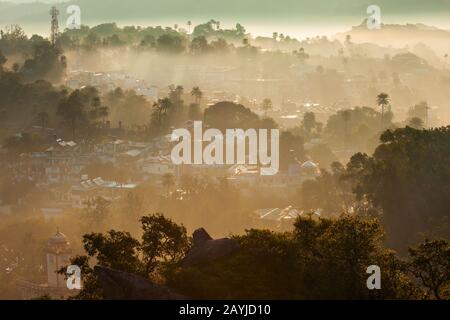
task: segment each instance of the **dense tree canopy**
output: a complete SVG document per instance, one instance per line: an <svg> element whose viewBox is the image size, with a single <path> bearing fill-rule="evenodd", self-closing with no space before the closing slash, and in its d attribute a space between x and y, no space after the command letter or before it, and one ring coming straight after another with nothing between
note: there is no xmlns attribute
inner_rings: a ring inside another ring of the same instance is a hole
<svg viewBox="0 0 450 320"><path fill-rule="evenodd" d="M427 130L418 130L407 127L405 128L386 131L381 137L382 144L377 148L372 157L359 153L353 156L347 166L348 176L356 182L355 191L359 199L367 199L374 206L382 209L382 219L392 243L412 244L416 241L420 233L438 233L438 235L448 235L450 198L450 173L448 169L450 165L450 127L445 127Z"/></svg>

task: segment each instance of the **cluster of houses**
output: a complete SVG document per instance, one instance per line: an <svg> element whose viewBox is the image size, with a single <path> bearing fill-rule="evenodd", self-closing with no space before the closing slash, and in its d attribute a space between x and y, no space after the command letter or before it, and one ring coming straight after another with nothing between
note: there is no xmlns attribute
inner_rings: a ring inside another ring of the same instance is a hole
<svg viewBox="0 0 450 320"><path fill-rule="evenodd" d="M122 194L135 188L141 183L155 176L159 176L169 173L176 175L175 168L170 165L170 157L162 155L169 154L171 146L170 136L162 136L147 142L136 142L112 138L105 142L92 145L84 142L67 141L55 138L45 150L22 154L16 162L7 164L17 181L25 179L31 181L37 186L48 191L48 203L40 210L47 216L62 214L69 208L84 208L90 200L99 196L111 201L117 200ZM95 164L102 165L110 164L108 168L130 168L130 171L138 173L139 178L133 182L129 175L117 176L113 180L97 175L94 169L94 176L86 175L86 169Z"/></svg>
<svg viewBox="0 0 450 320"><path fill-rule="evenodd" d="M104 92L113 90L119 87L123 88L125 90L134 90L136 94L141 95L151 101L157 100L158 96L158 87L153 85L149 85L143 80L137 79L123 72L94 72L81 70L83 71L74 71L70 72L66 80L66 85L72 89L79 89L85 86L92 86L98 88Z"/></svg>
<svg viewBox="0 0 450 320"><path fill-rule="evenodd" d="M164 175L172 175L174 180L184 175L203 176L213 179L225 179L232 185L237 187L242 194L250 196L257 190L260 194L277 195L281 197L287 197L296 191L305 180L313 179L320 174L319 166L311 161L300 163L291 163L287 169L271 176L261 175L259 166L245 164L227 165L184 164L176 165L172 162L170 154L175 142L171 142L171 134L158 137L146 142L138 142L111 137L106 141L94 144L83 141L67 141L53 136L45 150L22 154L16 162L6 164L12 168L17 180L27 179L42 189L46 190L47 198L43 207L38 209L47 217L56 216L62 214L68 210L85 208L93 198L101 197L109 201L116 201L126 193L145 183L159 187L163 187ZM107 173L115 172L113 174L105 174L105 170L96 170L100 167L106 168Z"/></svg>

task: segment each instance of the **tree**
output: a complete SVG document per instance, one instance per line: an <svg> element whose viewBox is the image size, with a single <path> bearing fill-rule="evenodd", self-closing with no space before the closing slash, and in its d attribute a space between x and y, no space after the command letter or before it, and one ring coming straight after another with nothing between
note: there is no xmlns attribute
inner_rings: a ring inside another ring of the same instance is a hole
<svg viewBox="0 0 450 320"><path fill-rule="evenodd" d="M428 125L428 113L429 107L427 101L423 101L413 106L408 112L408 116L410 117L410 121L414 118L419 118L422 122L422 126L421 124L420 128L425 126L426 128ZM417 125L418 124L416 119L415 121Z"/></svg>
<svg viewBox="0 0 450 320"><path fill-rule="evenodd" d="M3 54L1 50L0 51L0 73L1 71L2 70L4 65L7 61L7 59Z"/></svg>
<svg viewBox="0 0 450 320"><path fill-rule="evenodd" d="M282 131L280 137L279 146L280 170L288 170L290 164L294 164L305 161L305 156L306 154L304 148L304 141L303 137L294 134L290 131Z"/></svg>
<svg viewBox="0 0 450 320"><path fill-rule="evenodd" d="M273 40L276 41L277 41L278 37L278 32L273 32L272 37Z"/></svg>
<svg viewBox="0 0 450 320"><path fill-rule="evenodd" d="M176 265L185 254L190 245L190 241L183 226L179 225L159 214L143 216L140 220L143 234L141 241L137 240L128 232L112 230L104 233L93 233L85 234L82 241L85 255L80 255L71 259L71 263L80 266L83 276L83 288L74 299L98 299L103 296L91 260L95 260L95 265L111 268L143 276L155 281L160 281L169 276L173 273ZM63 267L59 272L64 274L67 267Z"/></svg>
<svg viewBox="0 0 450 320"><path fill-rule="evenodd" d="M390 243L396 248L404 250L406 246L415 243L421 234L432 235L439 229L441 234L448 236L450 232L448 223L449 215L450 198L448 189L450 157L450 127L445 127L426 130L418 130L407 127L399 129L386 131L380 136L381 143L371 157L362 153L355 154L347 165L347 172L354 182L354 190L358 199L367 201L375 208L382 209L382 221L388 234Z"/></svg>
<svg viewBox="0 0 450 320"><path fill-rule="evenodd" d="M51 81L59 81L65 72L66 66L66 60L59 48L54 46L48 40L40 40L33 43L33 50L31 58L25 60L20 71L22 75L28 79L32 80L45 79Z"/></svg>
<svg viewBox="0 0 450 320"><path fill-rule="evenodd" d="M209 48L208 43L205 36L197 36L191 41L190 50L193 54L202 54L207 53Z"/></svg>
<svg viewBox="0 0 450 320"><path fill-rule="evenodd" d="M112 268L132 273L142 274L142 266L139 257L140 243L127 232L122 232L111 230L104 234L98 233L91 233L83 236L83 245L86 252L89 257L95 257L98 265Z"/></svg>
<svg viewBox="0 0 450 320"><path fill-rule="evenodd" d="M378 106L381 106L381 118L382 126L384 126L384 115L385 109L390 103L390 99L388 94L384 93L380 93L377 97L377 102Z"/></svg>
<svg viewBox="0 0 450 320"><path fill-rule="evenodd" d="M196 86L197 87L193 87L193 89L191 91L191 96L193 96L197 105L200 105L201 100L203 95L203 93L200 89L200 88Z"/></svg>
<svg viewBox="0 0 450 320"><path fill-rule="evenodd" d="M164 98L162 99L158 99L158 101L153 104L154 112L152 115L152 122L155 127L156 125L156 127L158 134L161 134L167 129L168 125L168 118L167 120L169 110L171 110L173 106L172 101L168 98Z"/></svg>
<svg viewBox="0 0 450 320"><path fill-rule="evenodd" d="M240 104L236 104L232 102L225 101L223 102L219 102L207 108L204 113L204 120L206 124L213 128L216 128L224 132L227 128L240 128L245 129L250 128L254 128L258 127L259 117L249 109Z"/></svg>
<svg viewBox="0 0 450 320"><path fill-rule="evenodd" d="M108 116L109 112L109 108L106 106L102 106L101 100L99 96L94 96L91 102L89 113L89 116L92 121L95 121L99 119L102 119L103 123L105 122L105 118Z"/></svg>
<svg viewBox="0 0 450 320"><path fill-rule="evenodd" d="M57 108L57 115L62 117L68 127L72 132L73 139L75 139L76 129L86 120L86 116L84 108L85 107L82 93L78 90L75 90L67 97L62 98Z"/></svg>
<svg viewBox="0 0 450 320"><path fill-rule="evenodd" d="M93 230L91 229L100 230L104 226L110 214L110 208L111 202L107 200L102 197L96 197L91 200L89 200L85 203L86 207L83 212L84 220L86 224L86 229Z"/></svg>
<svg viewBox="0 0 450 320"><path fill-rule="evenodd" d="M325 138L327 139L330 146L337 146L341 149L343 144L348 144L350 138L351 138L351 147L358 150L367 150L371 152L373 151L371 144L371 141L376 138L375 142L378 146L378 136L380 132L380 113L369 107L355 107L351 109L340 110L330 116L324 130ZM391 123L387 122L387 116L385 123Z"/></svg>
<svg viewBox="0 0 450 320"><path fill-rule="evenodd" d="M18 73L20 69L20 65L18 63L14 63L12 67L12 69L14 73Z"/></svg>
<svg viewBox="0 0 450 320"><path fill-rule="evenodd" d="M343 180L344 168L340 163L335 162L331 166L331 171L329 171L322 169L320 175L316 179L304 181L298 193L299 195L299 208L308 211L313 211L320 209L322 216L336 216L344 213L348 213L350 208L354 203L354 196L352 192L351 184Z"/></svg>
<svg viewBox="0 0 450 320"><path fill-rule="evenodd" d="M141 245L141 249L143 253L143 259L145 274L149 275L158 269L163 274L170 273L179 261L183 258L189 247L189 240L186 233L186 229L182 226L178 225L171 220L166 218L160 214L143 216L140 221L142 225L143 232Z"/></svg>
<svg viewBox="0 0 450 320"><path fill-rule="evenodd" d="M418 130L423 129L424 125L423 120L417 117L414 117L409 120L408 125L413 128Z"/></svg>
<svg viewBox="0 0 450 320"><path fill-rule="evenodd" d="M191 30L192 23L189 19L187 22L188 29L188 33L189 33L191 32L190 28Z"/></svg>
<svg viewBox="0 0 450 320"><path fill-rule="evenodd" d="M345 38L345 43L346 45L350 45L352 43L351 40L351 35L349 34L347 34Z"/></svg>
<svg viewBox="0 0 450 320"><path fill-rule="evenodd" d="M417 297L417 291L412 281L408 278L401 261L390 251L382 248L383 234L380 224L375 220L366 220L352 215L344 215L336 219L313 219L308 216L299 218L295 223L293 231L285 232L273 232L266 230L247 230L245 234L233 238L238 241L240 248L237 252L222 259L211 263L178 270L169 280L169 284L188 297L196 299L372 299L403 299ZM369 265L378 265L384 274L381 290L368 290L366 285L367 275L366 270ZM289 272L280 272L280 270L289 270Z"/></svg>
<svg viewBox="0 0 450 320"><path fill-rule="evenodd" d="M409 268L413 275L420 280L423 286L427 289L428 295L432 294L435 299L450 299L450 245L448 241L444 240L433 240L425 239L425 241L419 244L417 247L409 249L410 262L409 263Z"/></svg>
<svg viewBox="0 0 450 320"><path fill-rule="evenodd" d="M300 60L302 64L303 63L308 59L309 59L309 54L306 53L304 48L302 47L298 50L297 56Z"/></svg>
<svg viewBox="0 0 450 320"><path fill-rule="evenodd" d="M185 39L179 34L171 34L167 33L162 35L157 39L157 49L162 52L169 53L177 54L178 53L184 52L186 48L185 45Z"/></svg>
<svg viewBox="0 0 450 320"><path fill-rule="evenodd" d="M305 137L305 139L310 140L314 131L315 134L319 134L322 128L322 124L316 121L315 113L311 112L307 112L303 115L303 119L301 125L301 131L302 133Z"/></svg>

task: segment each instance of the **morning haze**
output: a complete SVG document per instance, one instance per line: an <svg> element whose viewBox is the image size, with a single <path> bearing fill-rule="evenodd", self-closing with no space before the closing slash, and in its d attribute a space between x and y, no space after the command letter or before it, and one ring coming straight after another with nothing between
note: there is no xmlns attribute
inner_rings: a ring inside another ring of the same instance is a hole
<svg viewBox="0 0 450 320"><path fill-rule="evenodd" d="M84 1L0 1L0 299L156 299L279 299L294 300L331 299L442 300L450 298L450 211L450 1L381 0L375 5L367 0L319 1L291 0L164 0ZM207 311L185 306L182 314Z"/></svg>

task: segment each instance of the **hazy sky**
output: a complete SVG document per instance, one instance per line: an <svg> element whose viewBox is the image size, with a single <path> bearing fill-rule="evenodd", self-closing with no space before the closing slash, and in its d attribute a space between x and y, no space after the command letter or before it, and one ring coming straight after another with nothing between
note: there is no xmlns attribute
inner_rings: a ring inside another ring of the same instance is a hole
<svg viewBox="0 0 450 320"><path fill-rule="evenodd" d="M81 9L82 23L89 25L107 22L116 22L120 25L166 25L171 26L175 23L183 27L189 19L195 24L212 19L220 20L223 27L232 27L238 22L244 25L254 35L270 35L275 31L296 37L319 35L328 35L349 29L353 25L360 24L367 16L366 10L369 5L374 4L380 5L383 23L423 23L443 28L450 29L450 0L124 0L73 0L69 2L79 5ZM17 23L23 26L27 33L48 33L48 5L37 4L35 0L9 0L15 3L30 3L19 6L6 6L0 2L0 26L12 23ZM61 20L68 16L65 11L68 4L63 3L58 6L61 12ZM40 2L66 2L54 0L43 0Z"/></svg>

